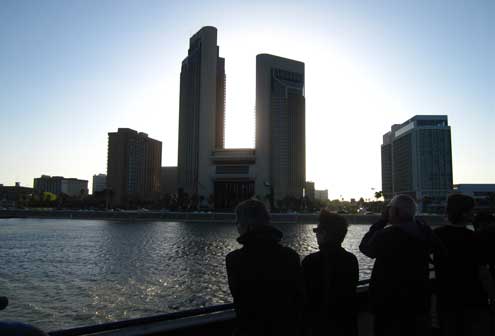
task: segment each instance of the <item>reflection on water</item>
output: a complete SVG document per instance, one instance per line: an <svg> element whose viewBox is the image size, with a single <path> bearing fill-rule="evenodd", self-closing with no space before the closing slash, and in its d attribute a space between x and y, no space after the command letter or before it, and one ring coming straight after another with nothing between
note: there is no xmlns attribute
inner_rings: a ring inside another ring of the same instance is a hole
<svg viewBox="0 0 495 336"><path fill-rule="evenodd" d="M35 324L46 330L52 330L149 315L222 303L231 302L224 266L225 255L240 246L235 240L237 233L234 225L221 223L119 222L110 221L84 220L2 219L0 223L0 295L9 296L10 306L0 313L0 319L15 319ZM293 248L303 257L317 250L316 240L312 229L315 225L279 224L278 228L284 232L283 243ZM365 225L351 225L343 247L356 254L360 263L361 278L368 278L372 264L370 260L358 252L358 243L369 227Z"/></svg>

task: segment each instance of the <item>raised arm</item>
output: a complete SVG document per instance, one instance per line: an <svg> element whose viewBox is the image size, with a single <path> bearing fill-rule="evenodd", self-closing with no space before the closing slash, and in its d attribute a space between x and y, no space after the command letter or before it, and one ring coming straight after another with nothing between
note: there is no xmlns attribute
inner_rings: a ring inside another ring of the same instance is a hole
<svg viewBox="0 0 495 336"><path fill-rule="evenodd" d="M360 251L367 256L371 258L375 258L379 252L381 245L380 239L380 235L387 224L386 220L381 219L370 227L369 231L365 234L359 246Z"/></svg>

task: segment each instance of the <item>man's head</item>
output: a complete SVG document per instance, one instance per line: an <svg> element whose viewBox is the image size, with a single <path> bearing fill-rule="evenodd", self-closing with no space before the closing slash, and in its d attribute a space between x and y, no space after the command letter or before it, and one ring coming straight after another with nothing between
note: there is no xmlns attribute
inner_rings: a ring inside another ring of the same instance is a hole
<svg viewBox="0 0 495 336"><path fill-rule="evenodd" d="M270 216L268 211L265 206L262 202L256 199L249 199L238 204L235 210L236 218L236 222L238 231L241 236L251 231L254 231L259 228L264 226L269 225L270 220Z"/></svg>
<svg viewBox="0 0 495 336"><path fill-rule="evenodd" d="M316 233L317 242L319 246L326 245L326 244L331 245L340 246L342 243L347 233L348 227L347 222L345 218L337 214L330 212L324 209L320 213L318 227L312 230Z"/></svg>
<svg viewBox="0 0 495 336"><path fill-rule="evenodd" d="M465 225L471 223L473 219L474 200L472 197L462 194L450 194L447 200L447 213L448 219L451 224L458 225Z"/></svg>
<svg viewBox="0 0 495 336"><path fill-rule="evenodd" d="M388 218L391 225L396 225L413 221L416 213L416 204L413 198L407 195L402 194L396 196L389 202L388 207Z"/></svg>

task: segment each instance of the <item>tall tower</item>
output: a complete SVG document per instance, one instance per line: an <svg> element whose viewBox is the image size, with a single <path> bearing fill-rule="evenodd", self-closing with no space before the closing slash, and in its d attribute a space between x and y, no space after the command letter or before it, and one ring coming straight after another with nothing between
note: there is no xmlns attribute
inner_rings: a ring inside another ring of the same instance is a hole
<svg viewBox="0 0 495 336"><path fill-rule="evenodd" d="M421 207L434 207L441 208L446 199L448 193L452 192L452 166L451 131L446 115L417 115L399 125L393 125L390 132L386 133L383 138L382 151L382 186L385 198L387 199L394 195L405 193L416 199Z"/></svg>
<svg viewBox="0 0 495 336"><path fill-rule="evenodd" d="M267 54L259 54L256 59L256 194L265 195L270 192L270 185L273 191L275 200L281 199L287 196L302 197L306 178L305 169L306 165L305 156L305 107L304 86L305 80L304 63L297 61Z"/></svg>
<svg viewBox="0 0 495 336"><path fill-rule="evenodd" d="M207 198L213 191L211 156L215 149L224 147L225 93L225 60L219 57L219 48L217 44L217 28L209 26L205 26L190 38L190 44L187 57L183 60L180 78L179 134L178 149L178 187L190 194L197 194Z"/></svg>

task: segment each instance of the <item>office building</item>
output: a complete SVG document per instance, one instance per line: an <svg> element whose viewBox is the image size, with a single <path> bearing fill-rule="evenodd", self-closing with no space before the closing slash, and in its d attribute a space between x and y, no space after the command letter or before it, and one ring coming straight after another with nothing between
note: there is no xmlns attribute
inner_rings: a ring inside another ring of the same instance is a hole
<svg viewBox="0 0 495 336"><path fill-rule="evenodd" d="M327 201L328 199L328 190L326 189L324 190L315 190L315 199L323 201Z"/></svg>
<svg viewBox="0 0 495 336"><path fill-rule="evenodd" d="M313 182L307 181L305 184L305 197L307 197L309 199L314 200L315 198L315 183Z"/></svg>
<svg viewBox="0 0 495 336"><path fill-rule="evenodd" d="M95 193L104 191L106 188L106 179L107 175L105 174L99 174L97 175L93 175L93 186L92 193L95 194Z"/></svg>
<svg viewBox="0 0 495 336"><path fill-rule="evenodd" d="M31 197L33 192L33 188L25 187L21 186L20 182L15 182L15 186L5 186L0 183L0 207L15 207L25 205Z"/></svg>
<svg viewBox="0 0 495 336"><path fill-rule="evenodd" d="M88 193L88 182L89 181L75 178L66 178L62 176L55 176L43 175L40 177L34 179L33 188L36 193L50 192L58 196L62 194L73 197L77 197L86 196Z"/></svg>
<svg viewBox="0 0 495 336"><path fill-rule="evenodd" d="M175 194L178 192L177 187L177 167L175 166L170 166L168 167L161 167L160 184L160 192L162 195L167 194Z"/></svg>
<svg viewBox="0 0 495 336"><path fill-rule="evenodd" d="M269 185L273 190L275 200L282 199L287 196L302 197L306 179L305 168L305 105L304 86L305 82L304 63L268 54L259 54L256 59L256 194L265 195L270 192L265 186Z"/></svg>
<svg viewBox="0 0 495 336"><path fill-rule="evenodd" d="M213 170L211 156L214 150L224 148L225 94L225 60L219 56L219 48L217 44L217 31L215 27L205 26L190 38L190 43L187 57L182 61L180 80L178 162L178 187L189 194L195 194L205 197L214 192L214 186L211 174Z"/></svg>
<svg viewBox="0 0 495 336"><path fill-rule="evenodd" d="M452 190L452 165L451 132L447 116L429 115L418 115L399 125L393 125L390 131L383 136L383 143L381 148L382 158L382 188L386 201L397 194L408 194L417 200L421 207L432 207L441 208L445 203L446 197Z"/></svg>
<svg viewBox="0 0 495 336"><path fill-rule="evenodd" d="M133 203L151 201L159 197L160 187L160 175L162 148L162 143L154 139L148 137L147 133L143 133L127 128L119 128L117 132L112 132L108 133L107 187L111 195L111 207L127 207Z"/></svg>

